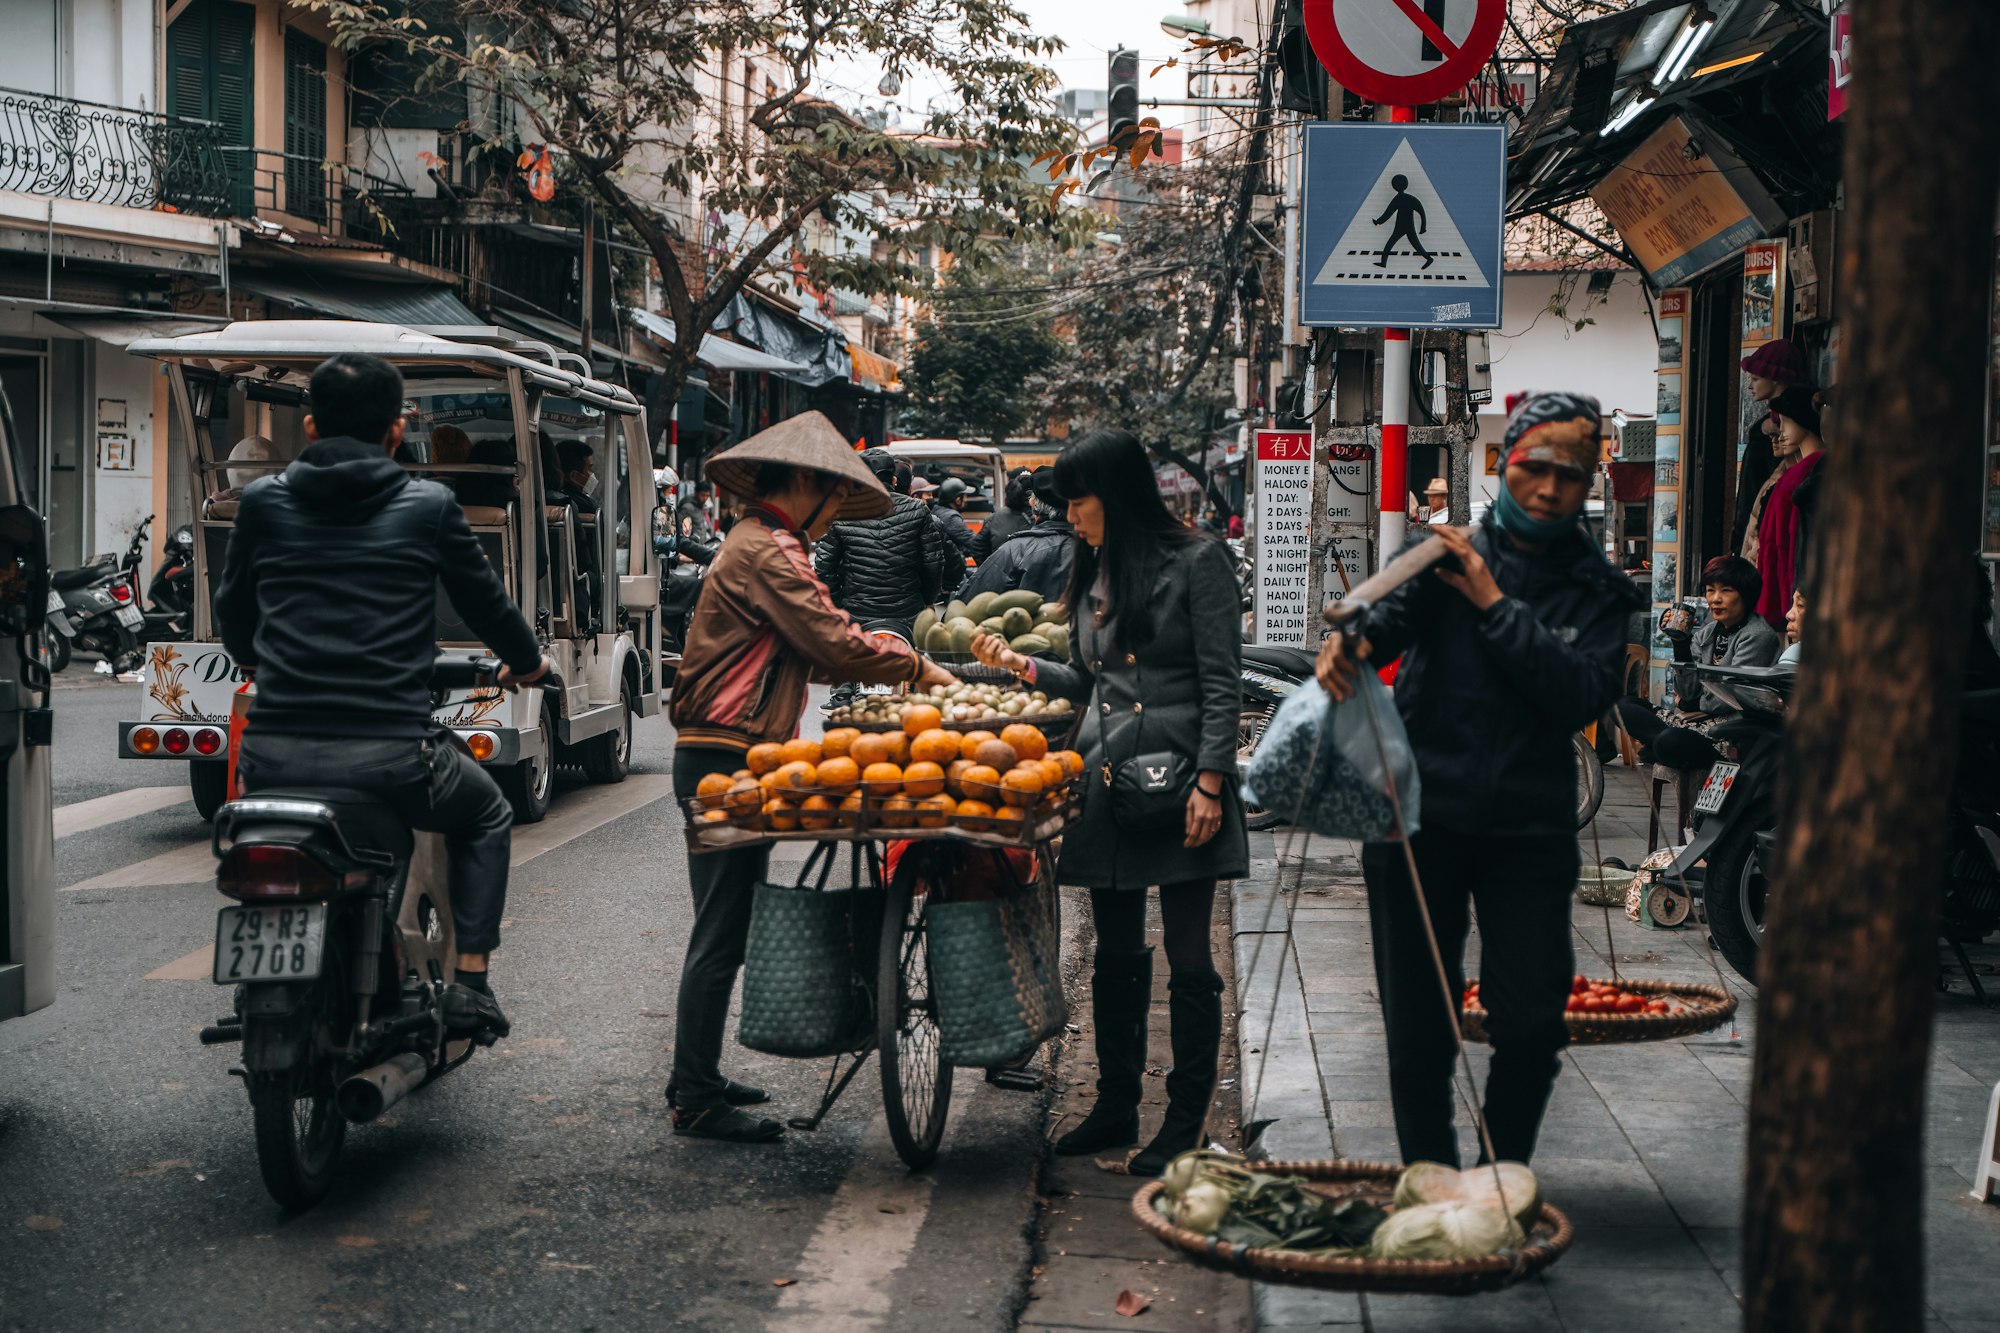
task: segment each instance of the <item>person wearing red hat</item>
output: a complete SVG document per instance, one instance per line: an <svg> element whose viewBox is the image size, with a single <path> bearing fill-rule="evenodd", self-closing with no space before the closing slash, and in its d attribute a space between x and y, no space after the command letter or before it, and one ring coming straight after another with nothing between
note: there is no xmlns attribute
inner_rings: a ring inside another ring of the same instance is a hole
<svg viewBox="0 0 2000 1333"><path fill-rule="evenodd" d="M1776 473L1784 469L1773 445L1776 432L1773 422L1763 419L1753 428L1743 450L1739 473L1731 549L1755 562L1754 550L1757 514L1761 512L1765 492ZM1808 384L1810 378L1803 352L1791 341L1781 338L1762 344L1739 364L1747 377L1747 394L1753 402L1770 403L1788 386Z"/></svg>

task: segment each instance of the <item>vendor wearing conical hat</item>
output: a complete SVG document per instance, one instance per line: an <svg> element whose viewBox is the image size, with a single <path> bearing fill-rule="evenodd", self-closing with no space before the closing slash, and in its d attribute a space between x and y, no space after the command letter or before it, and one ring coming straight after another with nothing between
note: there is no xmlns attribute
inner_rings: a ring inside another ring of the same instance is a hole
<svg viewBox="0 0 2000 1333"><path fill-rule="evenodd" d="M749 746L794 738L811 682L954 684L953 675L897 641L868 638L834 602L811 563L810 545L838 520L880 517L892 508L888 493L825 415L815 412L787 420L709 459L705 477L746 507L710 564L690 625L669 713L677 734L674 770L676 793L692 799L703 776L743 769ZM770 1141L783 1133L782 1123L740 1109L767 1100L764 1092L723 1078L719 1066L729 999L745 950L754 886L768 874L769 847L689 852L689 872L696 914L680 983L672 1080L667 1085L676 1133L744 1142Z"/></svg>

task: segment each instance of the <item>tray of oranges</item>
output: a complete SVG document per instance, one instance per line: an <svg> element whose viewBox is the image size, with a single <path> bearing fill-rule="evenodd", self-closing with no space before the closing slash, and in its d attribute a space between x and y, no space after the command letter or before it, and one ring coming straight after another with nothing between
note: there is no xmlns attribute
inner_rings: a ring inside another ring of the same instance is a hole
<svg viewBox="0 0 2000 1333"><path fill-rule="evenodd" d="M1050 750L1044 732L1032 725L1012 722L996 731L954 732L936 724L935 714L912 710L904 730L882 733L839 726L822 737L752 746L740 770L706 776L686 804L690 845L719 848L765 841L947 838L1008 846L1032 845L1057 836L1077 814L1084 763L1076 751Z"/></svg>

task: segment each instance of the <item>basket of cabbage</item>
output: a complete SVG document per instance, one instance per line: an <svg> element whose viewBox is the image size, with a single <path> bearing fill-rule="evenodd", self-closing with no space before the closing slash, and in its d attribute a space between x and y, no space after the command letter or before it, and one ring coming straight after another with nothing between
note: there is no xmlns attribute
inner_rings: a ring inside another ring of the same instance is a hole
<svg viewBox="0 0 2000 1333"><path fill-rule="evenodd" d="M1393 1292L1466 1293L1503 1288L1555 1262L1574 1239L1566 1216L1543 1200L1532 1172L1520 1163L1503 1163L1460 1171L1434 1162L1409 1166L1352 1161L1249 1162L1229 1154L1199 1150L1182 1155L1133 1199L1134 1216L1144 1230L1198 1263L1249 1278L1333 1289Z"/></svg>

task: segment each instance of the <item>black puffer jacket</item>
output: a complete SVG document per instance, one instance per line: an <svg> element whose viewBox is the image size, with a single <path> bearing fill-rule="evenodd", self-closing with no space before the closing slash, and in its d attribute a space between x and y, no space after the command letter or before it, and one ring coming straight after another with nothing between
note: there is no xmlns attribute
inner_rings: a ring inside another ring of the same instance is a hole
<svg viewBox="0 0 2000 1333"><path fill-rule="evenodd" d="M959 563L942 528L933 519L926 505L906 495L895 494L891 513L879 519L836 522L815 547L815 565L837 605L861 622L885 619L913 621L917 614L958 582L950 576Z"/></svg>
<svg viewBox="0 0 2000 1333"><path fill-rule="evenodd" d="M1377 665L1402 655L1394 693L1416 755L1421 785L1421 826L1492 835L1575 834L1576 774L1571 736L1603 715L1620 693L1627 616L1644 602L1633 582L1610 565L1581 526L1540 552L1524 551L1498 532L1490 517L1473 532L1472 543L1486 561L1505 597L1483 612L1429 571L1384 597L1370 614L1367 633Z"/></svg>
<svg viewBox="0 0 2000 1333"><path fill-rule="evenodd" d="M967 599L985 591L998 593L1020 589L1031 589L1048 601L1058 601L1066 595L1074 557L1075 529L1063 519L1052 517L1013 538L974 571L961 593Z"/></svg>
<svg viewBox="0 0 2000 1333"><path fill-rule="evenodd" d="M380 448L346 437L312 443L282 474L257 480L243 493L214 607L223 644L238 664L256 668L257 693L247 728L257 733L415 739L427 733L431 711L429 684L437 643L437 588L440 582L462 620L518 674L533 671L541 658L536 638L484 554L452 492L440 483L413 478Z"/></svg>
<svg viewBox="0 0 2000 1333"><path fill-rule="evenodd" d="M1033 521L1030 516L1014 509L1002 509L986 520L976 538L976 558L982 563L1011 539L1032 529Z"/></svg>

